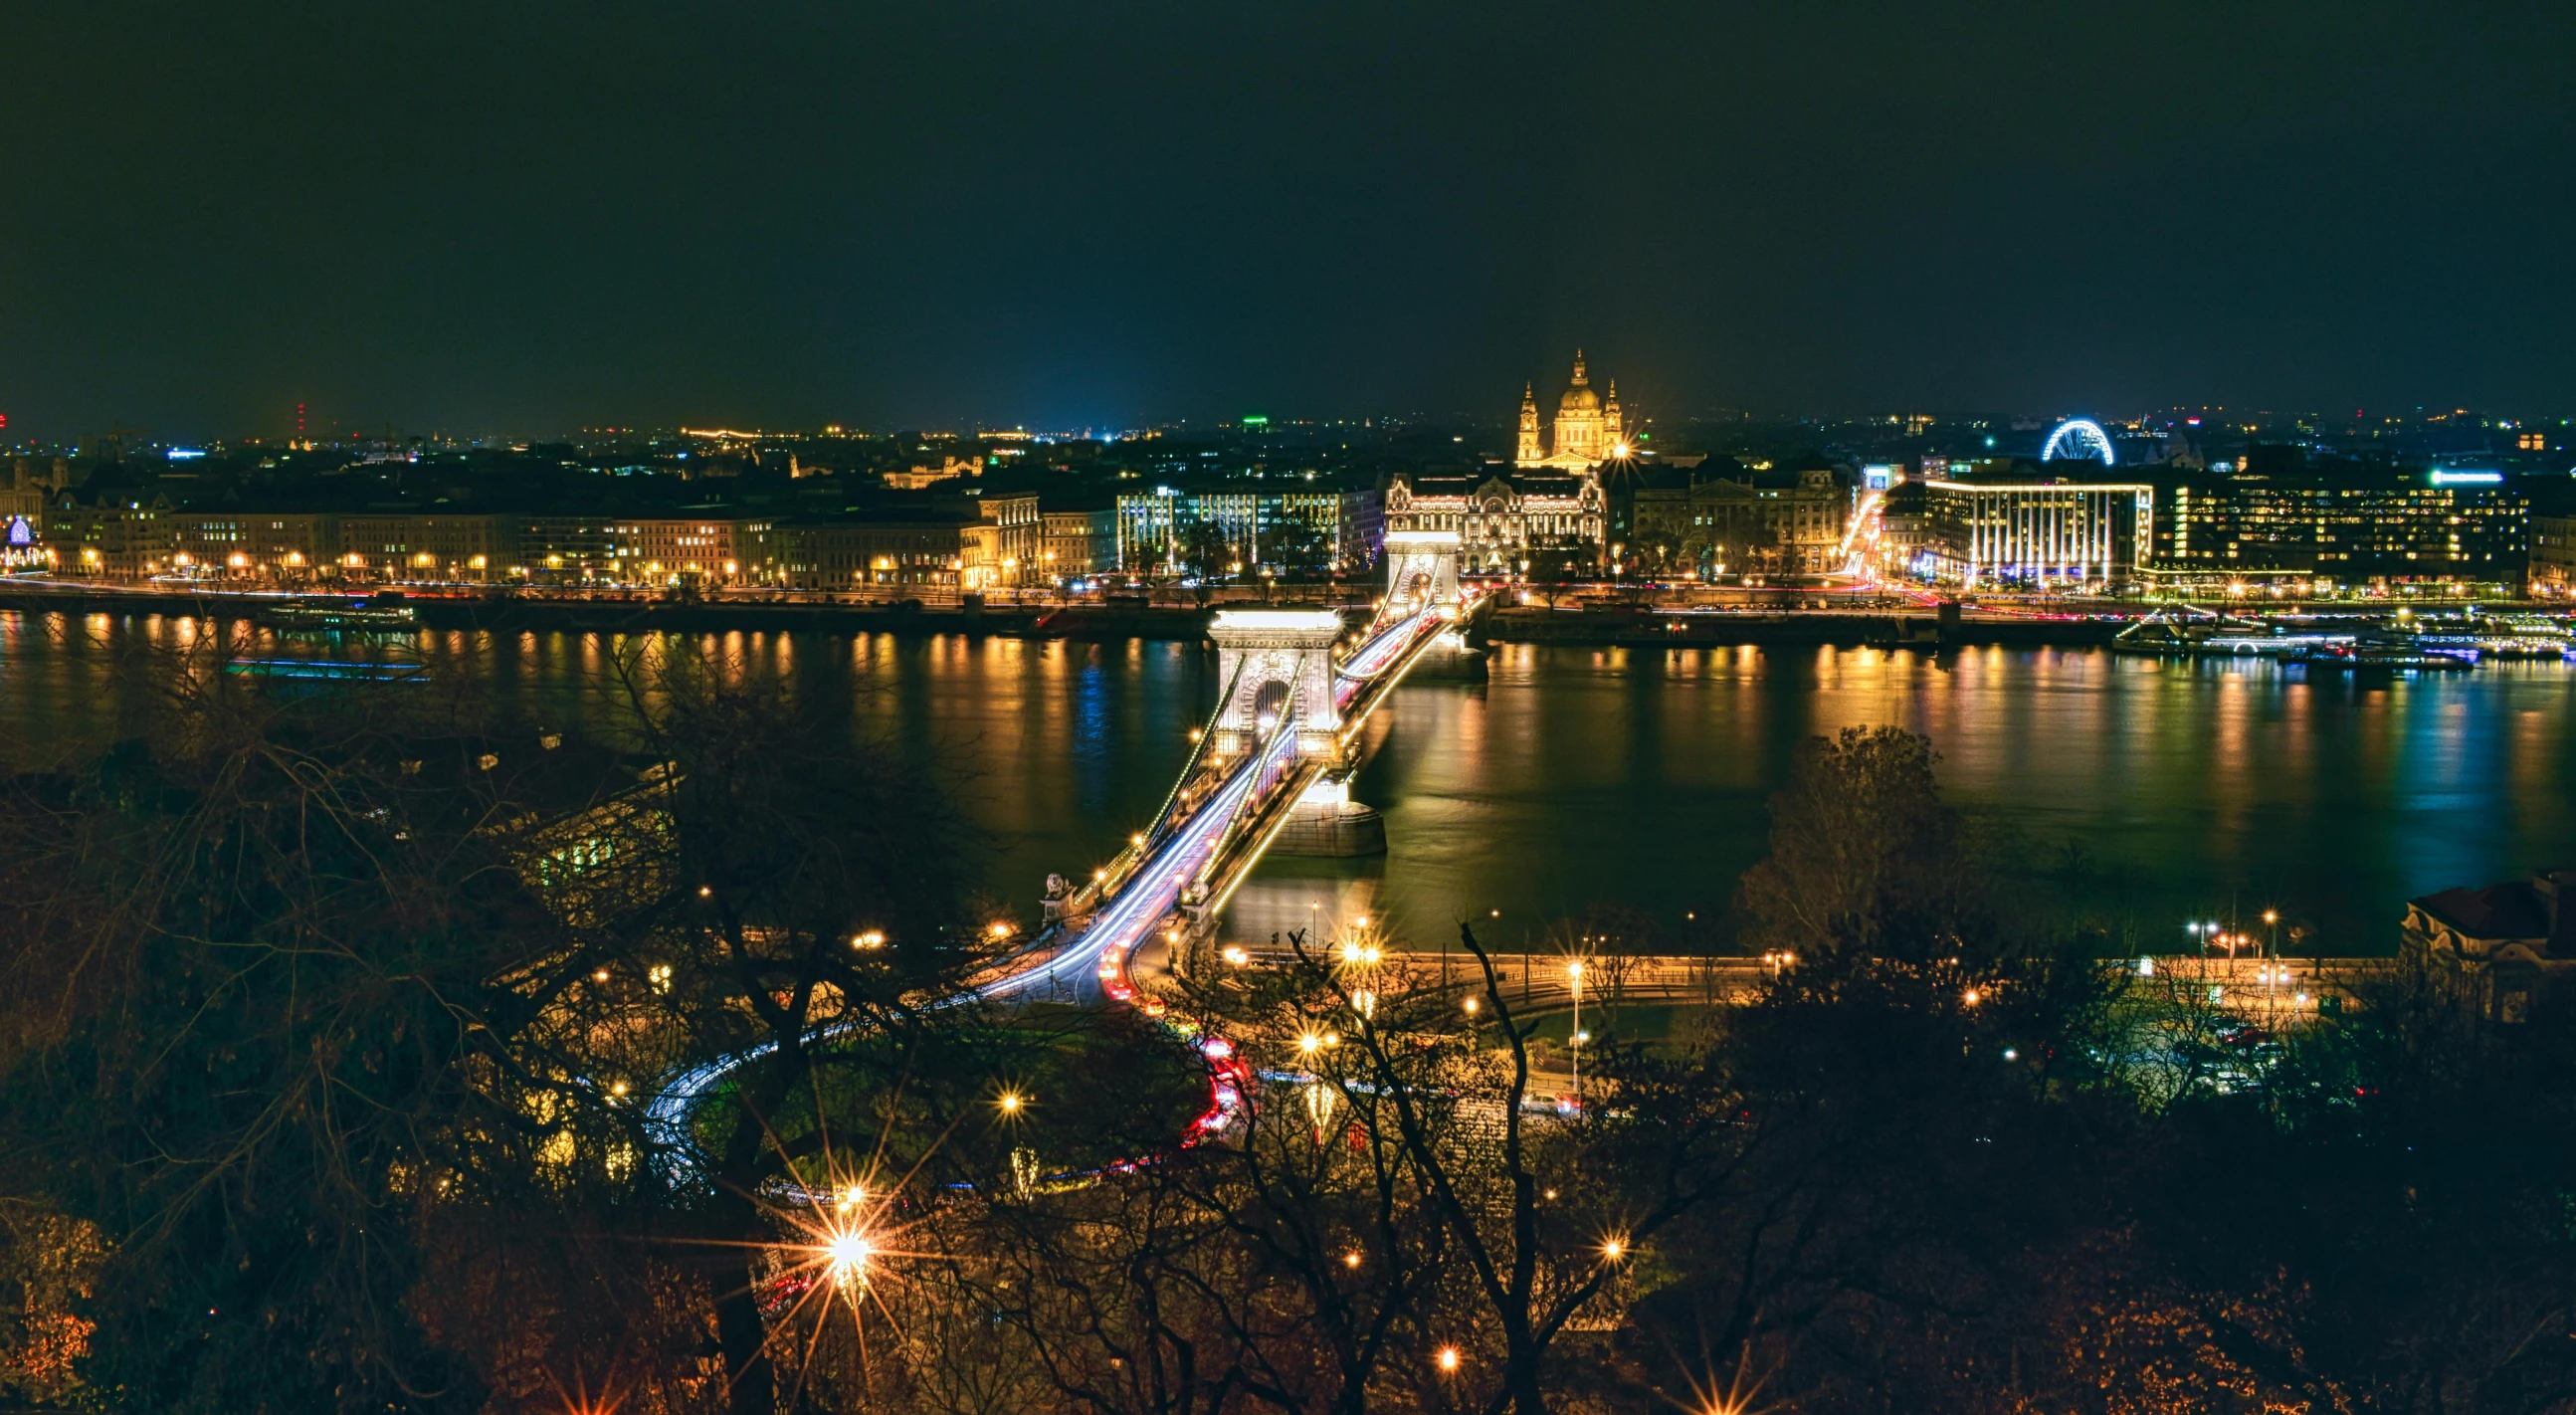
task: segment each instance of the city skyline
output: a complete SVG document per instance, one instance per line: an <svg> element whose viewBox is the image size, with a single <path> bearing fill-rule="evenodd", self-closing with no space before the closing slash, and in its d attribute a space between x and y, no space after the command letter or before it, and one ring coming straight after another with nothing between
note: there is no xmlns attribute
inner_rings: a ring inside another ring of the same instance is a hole
<svg viewBox="0 0 2576 1415"><path fill-rule="evenodd" d="M252 425L221 428L139 426L120 416L49 427L13 413L0 428L0 450L94 454L111 438L125 450L276 446L361 447L411 442L444 447L506 447L545 443L608 445L624 440L744 442L834 438L1116 443L1176 436L1305 435L1335 429L1386 434L1460 432L1492 439L1494 446L1474 449L1509 460L1514 420L1509 412L1382 410L1336 417L1272 411L1259 403L1232 413L1134 423L1046 425L990 418L935 419L898 417L868 425L841 418L727 426L708 419L473 429L435 418L421 423L339 417L300 403ZM2132 430L2203 426L2244 436L2294 440L2442 426L2496 431L2542 430L2559 446L2556 430L2576 427L2576 418L2558 410L2429 405L2346 409L2200 404L2114 410L2081 405L2043 411L2012 408L1957 409L1763 410L1717 407L1689 413L1634 407L1626 423L1631 431L1679 430L1812 428L1825 439L1882 424L1908 429L1989 429L2031 442L2072 419ZM1632 451L1650 453L1643 440Z"/></svg>

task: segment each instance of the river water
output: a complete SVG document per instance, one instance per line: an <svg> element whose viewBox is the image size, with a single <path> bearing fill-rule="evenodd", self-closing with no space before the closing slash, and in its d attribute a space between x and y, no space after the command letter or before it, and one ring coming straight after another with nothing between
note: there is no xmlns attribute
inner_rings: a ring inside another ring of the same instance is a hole
<svg viewBox="0 0 2576 1415"><path fill-rule="evenodd" d="M1942 755L1941 780L2034 918L2087 929L2119 951L2179 950L2189 918L2253 920L2269 907L2306 932L2298 951L2389 952L2407 897L2576 862L2576 673L2561 664L2499 664L2442 676L2319 677L2258 661L2167 662L2076 650L1628 649L1499 645L1484 654L1447 644L1432 651L1372 721L1352 796L1384 812L1390 849L1382 859L1265 861L1228 909L1231 929L1252 936L1369 913L1405 942L1436 948L1466 919L1502 947L1543 946L1550 925L1597 903L1633 904L1659 917L1674 948L1718 945L1736 878L1765 851L1766 807L1801 739L1852 725L1895 723L1929 735ZM1213 652L1197 644L798 633L705 635L696 646L776 667L801 686L847 698L852 723L940 754L990 842L979 865L994 891L1030 913L1046 873L1087 874L1157 808L1217 687ZM108 665L121 645L177 642L202 631L185 619L0 615L0 722L17 756L72 753L114 732ZM587 634L431 632L418 648L437 676L478 680L494 698L566 727L603 717L604 641Z"/></svg>

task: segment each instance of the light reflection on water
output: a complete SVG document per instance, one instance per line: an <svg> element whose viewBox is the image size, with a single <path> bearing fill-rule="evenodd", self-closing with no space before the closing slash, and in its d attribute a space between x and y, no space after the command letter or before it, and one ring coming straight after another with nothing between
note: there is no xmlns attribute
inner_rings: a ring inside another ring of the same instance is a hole
<svg viewBox="0 0 2576 1415"><path fill-rule="evenodd" d="M2126 946L2172 948L2187 917L2253 917L2272 905L2315 926L2327 951L2386 951L2405 897L2576 860L2576 761L2569 726L2576 676L2559 664L2499 664L2452 676L2321 678L2255 661L2163 662L2082 650L1970 650L1943 657L1874 649L1605 649L1503 645L1486 655L1436 648L1367 729L1370 753L1352 795L1384 811L1391 851L1382 861L1269 861L1235 898L1230 925L1250 937L1366 912L1391 919L1400 937L1435 947L1466 917L1506 947L1534 937L1541 922L1605 900L1642 904L1680 933L1721 918L1738 874L1764 851L1764 803L1804 737L1891 721L1931 735L1943 756L1943 782L2016 870L2016 897L2107 926ZM1108 856L1158 805L1216 688L1213 654L1196 644L741 632L689 636L683 643L780 673L857 724L942 755L992 842L987 874L995 892L1028 909L1049 870L1077 877ZM0 614L0 718L19 757L68 754L117 731L112 665L121 646L181 646L211 629L178 617L52 619ZM559 726L599 730L612 719L602 681L614 655L602 636L549 632L423 634L417 650L447 682L476 681L493 700ZM228 626L256 654L290 653L262 631Z"/></svg>
<svg viewBox="0 0 2576 1415"><path fill-rule="evenodd" d="M1256 935L1302 925L1321 884L1340 880L1344 912L1386 915L1416 941L1451 937L1460 918L1509 947L1539 939L1544 922L1603 900L1646 904L1678 932L1721 918L1741 871L1765 851L1765 807L1800 739L1890 721L1929 734L1942 754L1942 782L2014 871L2015 896L2060 918L2098 925L2123 947L2176 949L2187 917L2255 919L2268 906L2310 926L2328 951L2388 951L2405 898L2460 884L2483 884L2576 858L2576 760L2568 728L2576 678L2561 664L2494 664L2468 674L2306 680L2305 672L2254 661L2168 662L2083 650L1972 650L1949 656L1855 649L1625 651L1498 646L1481 683L1466 661L1428 661L1399 692L1353 795L1384 810L1391 848L1380 872L1288 862L1249 883L1235 906L1237 927Z"/></svg>

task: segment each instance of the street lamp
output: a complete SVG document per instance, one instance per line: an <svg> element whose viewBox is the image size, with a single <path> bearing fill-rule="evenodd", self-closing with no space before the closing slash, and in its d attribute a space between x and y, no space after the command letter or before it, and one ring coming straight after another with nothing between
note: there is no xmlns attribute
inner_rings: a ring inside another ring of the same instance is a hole
<svg viewBox="0 0 2576 1415"><path fill-rule="evenodd" d="M855 1230L842 1230L832 1234L823 1246L828 1274L835 1288L845 1291L854 1286L866 1284L866 1266L874 1252L873 1244L864 1234Z"/></svg>
<svg viewBox="0 0 2576 1415"><path fill-rule="evenodd" d="M1580 1006L1583 965L1579 959L1568 963L1569 988L1572 996L1573 1010L1569 1039L1569 1050L1575 1103L1579 1111L1581 1104L1580 1075Z"/></svg>

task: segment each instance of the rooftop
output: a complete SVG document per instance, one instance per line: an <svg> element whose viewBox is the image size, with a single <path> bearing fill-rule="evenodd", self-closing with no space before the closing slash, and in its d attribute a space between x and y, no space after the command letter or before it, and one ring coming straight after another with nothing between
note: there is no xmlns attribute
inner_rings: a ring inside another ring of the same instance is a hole
<svg viewBox="0 0 2576 1415"><path fill-rule="evenodd" d="M2453 888L2409 902L2467 937L2478 939L2544 939L2549 932L2547 907L2530 881L2512 881L2479 889Z"/></svg>

